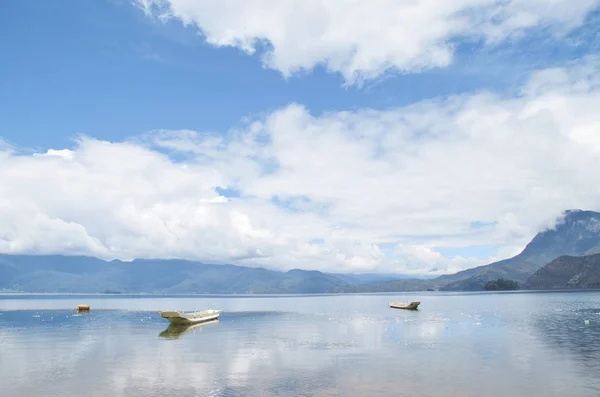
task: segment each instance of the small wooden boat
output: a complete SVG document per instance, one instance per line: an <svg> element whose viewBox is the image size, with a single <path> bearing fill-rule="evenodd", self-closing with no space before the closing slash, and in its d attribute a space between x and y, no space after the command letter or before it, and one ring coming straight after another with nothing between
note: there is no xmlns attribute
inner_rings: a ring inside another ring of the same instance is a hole
<svg viewBox="0 0 600 397"><path fill-rule="evenodd" d="M176 325L185 325L196 324L205 322L210 321L217 320L219 316L222 312L222 310L206 310L202 311L189 313L184 313L173 311L166 311L160 312L160 316L169 320L171 324Z"/></svg>
<svg viewBox="0 0 600 397"><path fill-rule="evenodd" d="M419 301L414 301L408 304L407 304L399 302L389 302L389 307L392 308L400 309L413 310L418 310L418 306L419 306L421 302Z"/></svg>
<svg viewBox="0 0 600 397"><path fill-rule="evenodd" d="M90 307L89 305L79 304L78 306L77 304L76 311L79 312L86 312L90 311Z"/></svg>

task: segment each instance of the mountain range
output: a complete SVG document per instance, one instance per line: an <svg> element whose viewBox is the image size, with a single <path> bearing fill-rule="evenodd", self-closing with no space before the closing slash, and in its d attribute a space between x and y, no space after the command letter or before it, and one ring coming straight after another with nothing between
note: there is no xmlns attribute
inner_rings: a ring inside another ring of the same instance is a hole
<svg viewBox="0 0 600 397"><path fill-rule="evenodd" d="M216 265L176 259L165 260L139 259L129 262L116 260L106 261L94 257L50 255L16 255L0 254L0 291L45 292L97 292L148 293L207 293L238 294L380 292L413 291L432 289L455 291L460 290L481 290L486 282L500 278L516 281L527 288L599 288L600 255L600 212L573 210L565 213L563 218L554 229L538 233L521 253L514 257L454 274L431 279L416 279L401 275L357 274L333 274L296 269L285 272L231 265Z"/></svg>
<svg viewBox="0 0 600 397"><path fill-rule="evenodd" d="M230 265L205 264L184 260L157 260L137 259L130 262L116 260L108 262L94 257L51 255L8 255L0 254L0 291L45 292L102 292L143 293L220 293L224 294L291 293L328 293L343 292L345 288L372 283L386 282L399 279L404 276L371 274L328 274L317 271L293 270L282 272L264 269Z"/></svg>
<svg viewBox="0 0 600 397"><path fill-rule="evenodd" d="M596 289L600 288L600 254L596 254L582 257L564 256L560 257L547 264L537 271L527 280L526 287L529 289L542 289L546 290L557 289Z"/></svg>
<svg viewBox="0 0 600 397"><path fill-rule="evenodd" d="M572 210L565 212L564 217L553 230L547 230L536 235L523 251L514 257L483 266L463 271L452 275L442 276L436 280L441 290L481 290L482 286L488 281L500 278L509 279L525 284L531 275L548 263L561 256L585 256L600 253L600 213L590 211Z"/></svg>

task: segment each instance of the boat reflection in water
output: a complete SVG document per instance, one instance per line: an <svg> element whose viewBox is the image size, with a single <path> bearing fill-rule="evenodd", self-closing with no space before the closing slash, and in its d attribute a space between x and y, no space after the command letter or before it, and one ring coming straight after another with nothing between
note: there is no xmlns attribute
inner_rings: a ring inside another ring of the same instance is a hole
<svg viewBox="0 0 600 397"><path fill-rule="evenodd" d="M182 335L188 332L193 331L194 333L198 331L202 331L204 327L217 324L221 322L217 319L218 320L214 320L197 324L183 325L176 325L172 324L168 326L165 330L160 333L159 336L166 339L178 339Z"/></svg>

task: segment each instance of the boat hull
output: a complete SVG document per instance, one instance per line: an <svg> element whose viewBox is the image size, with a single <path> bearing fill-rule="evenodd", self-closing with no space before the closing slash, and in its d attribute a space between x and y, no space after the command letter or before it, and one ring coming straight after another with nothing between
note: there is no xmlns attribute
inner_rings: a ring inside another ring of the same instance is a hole
<svg viewBox="0 0 600 397"><path fill-rule="evenodd" d="M418 306L420 305L420 301L415 301L408 304L404 303L396 302L389 302L389 307L391 308L409 310L418 310Z"/></svg>
<svg viewBox="0 0 600 397"><path fill-rule="evenodd" d="M190 325L203 323L217 320L222 312L223 311L217 310L205 310L205 311L190 313L184 313L168 311L166 312L160 312L161 317L166 318L173 325Z"/></svg>

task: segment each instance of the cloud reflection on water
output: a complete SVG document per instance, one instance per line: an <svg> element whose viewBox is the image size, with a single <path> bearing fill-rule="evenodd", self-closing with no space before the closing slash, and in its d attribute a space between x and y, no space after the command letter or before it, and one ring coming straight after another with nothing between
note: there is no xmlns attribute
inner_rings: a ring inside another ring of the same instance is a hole
<svg viewBox="0 0 600 397"><path fill-rule="evenodd" d="M0 371L2 378L0 393L1 397L96 396L150 397L159 396L364 396L378 395L461 396L588 396L599 384L597 377L600 352L595 346L600 330L583 324L581 312L569 312L572 298L527 294L470 297L431 296L420 312L393 311L385 307L386 297L376 296L351 297L346 301L340 297L251 299L196 300L195 305L229 308L217 324L208 324L165 336L168 323L158 317L155 308L165 303L150 300L128 302L130 306L151 306L151 312L99 310L84 316L74 316L72 311L9 311L0 315ZM590 294L585 302L573 303L573 310L595 304L600 308L600 295ZM564 306L568 316L552 308ZM577 317L577 328L572 324L570 315ZM114 306L126 305L124 301L112 301Z"/></svg>

